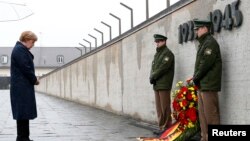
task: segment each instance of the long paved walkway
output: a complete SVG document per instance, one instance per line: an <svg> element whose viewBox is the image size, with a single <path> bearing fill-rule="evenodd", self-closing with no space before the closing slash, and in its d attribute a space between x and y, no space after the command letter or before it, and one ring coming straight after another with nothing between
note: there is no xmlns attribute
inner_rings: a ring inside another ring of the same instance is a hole
<svg viewBox="0 0 250 141"><path fill-rule="evenodd" d="M36 95L38 115L38 118L30 121L31 138L35 141L136 141L135 137L144 136L153 136L152 131L144 127L145 124L143 124L128 118L120 116L107 112L97 109L71 102L57 98L37 93ZM16 135L16 124L12 117L9 92L8 90L0 90L0 141L15 141Z"/></svg>

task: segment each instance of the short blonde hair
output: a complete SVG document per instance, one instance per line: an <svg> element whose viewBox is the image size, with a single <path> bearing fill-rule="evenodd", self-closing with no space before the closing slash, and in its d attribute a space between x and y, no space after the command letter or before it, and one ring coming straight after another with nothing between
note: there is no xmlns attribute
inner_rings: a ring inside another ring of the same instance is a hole
<svg viewBox="0 0 250 141"><path fill-rule="evenodd" d="M38 39L36 35L34 35L36 34L31 31L24 31L23 33L22 31L20 38L18 39L22 42L28 41L31 40L37 41Z"/></svg>

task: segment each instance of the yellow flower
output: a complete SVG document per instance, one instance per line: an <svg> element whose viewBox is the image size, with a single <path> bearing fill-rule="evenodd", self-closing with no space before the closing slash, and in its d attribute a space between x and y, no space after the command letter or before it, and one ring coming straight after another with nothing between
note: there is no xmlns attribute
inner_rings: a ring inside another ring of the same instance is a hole
<svg viewBox="0 0 250 141"><path fill-rule="evenodd" d="M194 107L194 102L190 102L189 107L190 108Z"/></svg>
<svg viewBox="0 0 250 141"><path fill-rule="evenodd" d="M193 100L196 101L197 101L197 97L193 97Z"/></svg>
<svg viewBox="0 0 250 141"><path fill-rule="evenodd" d="M192 91L194 91L194 87L189 87L188 89Z"/></svg>
<svg viewBox="0 0 250 141"><path fill-rule="evenodd" d="M194 126L194 125L191 121L189 122L188 123L188 128L193 128Z"/></svg>
<svg viewBox="0 0 250 141"><path fill-rule="evenodd" d="M178 87L182 86L183 82L184 81L179 81L176 85L176 87Z"/></svg>
<svg viewBox="0 0 250 141"><path fill-rule="evenodd" d="M182 102L179 102L180 107L183 107Z"/></svg>

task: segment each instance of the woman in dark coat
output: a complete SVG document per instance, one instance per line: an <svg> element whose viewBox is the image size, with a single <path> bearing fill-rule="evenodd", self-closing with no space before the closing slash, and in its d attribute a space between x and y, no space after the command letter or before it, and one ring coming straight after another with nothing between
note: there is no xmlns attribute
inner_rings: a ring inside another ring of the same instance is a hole
<svg viewBox="0 0 250 141"><path fill-rule="evenodd" d="M29 31L24 31L21 35L19 40L16 44L12 51L11 58L11 87L10 91L11 101L11 105L13 117L13 119L15 119L17 123L17 137L16 141L31 141L29 138L29 120L34 119L37 117L37 112L35 95L34 86L39 84L39 81L35 75L34 65L33 61L34 57L30 51L29 50L33 47L35 42L37 41L37 37L33 32Z"/></svg>

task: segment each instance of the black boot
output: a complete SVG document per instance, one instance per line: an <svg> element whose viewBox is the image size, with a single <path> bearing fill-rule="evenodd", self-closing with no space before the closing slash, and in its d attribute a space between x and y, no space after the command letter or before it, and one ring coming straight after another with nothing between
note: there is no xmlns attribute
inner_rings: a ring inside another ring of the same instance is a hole
<svg viewBox="0 0 250 141"><path fill-rule="evenodd" d="M16 141L33 141L29 139L29 120L17 120L17 137Z"/></svg>

